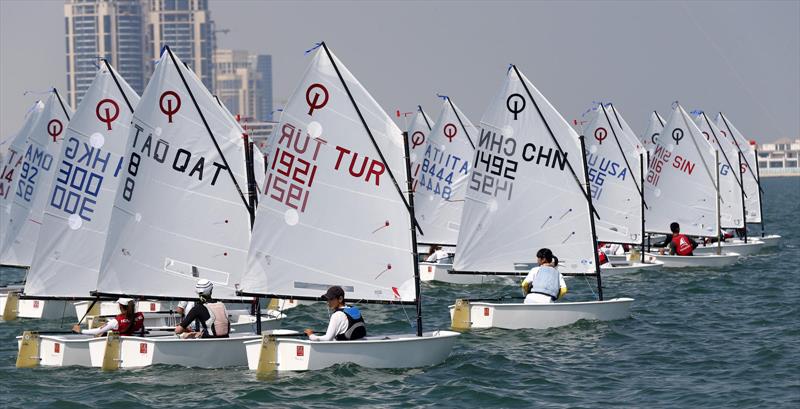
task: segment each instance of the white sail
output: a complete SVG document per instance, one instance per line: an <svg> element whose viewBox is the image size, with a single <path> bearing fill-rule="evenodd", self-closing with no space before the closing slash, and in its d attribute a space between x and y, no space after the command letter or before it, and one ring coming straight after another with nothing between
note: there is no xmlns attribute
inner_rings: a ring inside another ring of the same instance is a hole
<svg viewBox="0 0 800 409"><path fill-rule="evenodd" d="M98 292L108 294L123 294L181 298L195 298L194 283L200 278L210 279L215 285L214 296L220 299L233 299L239 279L244 268L249 240L250 220L247 204L247 189L244 147L241 131L197 78L170 50L165 49L134 113L122 172L97 285Z"/></svg>
<svg viewBox="0 0 800 409"><path fill-rule="evenodd" d="M726 115L719 113L716 118L715 122L721 133L733 143L734 143L743 154L741 171L745 194L746 222L751 223L762 223L760 186L757 169L758 161L754 144L747 140L739 130L734 125Z"/></svg>
<svg viewBox="0 0 800 409"><path fill-rule="evenodd" d="M430 133L434 126L433 120L423 111L420 105L418 108L407 130L407 142L410 154L409 158L412 174L412 191L416 191L418 184L418 180L422 166L420 158L423 156L423 147L427 143Z"/></svg>
<svg viewBox="0 0 800 409"><path fill-rule="evenodd" d="M44 103L40 101L36 101L26 113L23 125L19 131L6 140L0 150L2 157L0 163L0 252L4 248L3 244L8 233L9 229L7 225L15 189L14 176L22 164L24 157L24 150L28 136L44 110ZM15 258L9 258L13 255L9 255L8 257L0 259L0 264L5 264L20 265L20 261Z"/></svg>
<svg viewBox="0 0 800 409"><path fill-rule="evenodd" d="M717 193L715 185L716 161L713 148L683 108L677 105L665 126L651 156L645 183L645 200L648 205L645 214L647 232L670 233L670 224L677 221L680 225L681 233L699 236L716 236L718 232L716 208Z"/></svg>
<svg viewBox="0 0 800 409"><path fill-rule="evenodd" d="M428 139L428 136L434 126L433 120L422 110L421 106L419 106L407 130L409 151L411 153L410 160L412 164L412 173L413 173L414 164L419 156L421 156L421 152Z"/></svg>
<svg viewBox="0 0 800 409"><path fill-rule="evenodd" d="M4 264L13 259L13 264L29 266L32 260L36 242L39 236L44 208L49 198L48 194L54 177L62 139L73 110L65 105L54 88L46 100L42 111L27 137L24 147L21 151L23 161L13 178L14 192L4 227L7 231L0 254L0 258Z"/></svg>
<svg viewBox="0 0 800 409"><path fill-rule="evenodd" d="M561 261L562 272L593 273L595 245L591 234L589 206L583 186L585 182L583 160L578 135L535 87L512 66L501 89L492 101L482 119L480 133L476 138L476 149L463 211L454 264L455 270L481 272L515 271L514 263L535 263L537 249L549 247Z"/></svg>
<svg viewBox="0 0 800 409"><path fill-rule="evenodd" d="M720 132L720 129L701 111L694 119L698 127L709 142L719 153L719 169L718 167L720 186L720 223L723 228L739 228L744 227L744 214L742 198L742 192L739 182L739 173L738 148Z"/></svg>
<svg viewBox="0 0 800 409"><path fill-rule="evenodd" d="M110 66L102 65L68 125L55 166L56 173L44 211L43 221L32 264L26 279L24 294L57 297L88 297L95 288L108 232L112 209L123 169L123 156L127 147L133 110L140 98L118 73L109 71Z"/></svg>
<svg viewBox="0 0 800 409"><path fill-rule="evenodd" d="M391 177L395 177L401 189L406 192L407 181L402 132L349 71L323 44L316 52L299 86L288 100L268 153L267 187L261 196L245 274L241 286L245 293L317 298L333 285L343 286L349 300L398 301L415 301L414 268L410 215L404 199ZM383 163L375 143L389 164ZM374 140L374 144L362 121L362 116ZM361 118L347 90L361 113Z"/></svg>
<svg viewBox="0 0 800 409"><path fill-rule="evenodd" d="M415 213L423 233L417 240L421 243L456 244L460 220L465 197L471 160L475 149L474 142L480 132L447 96L445 97L439 117L427 140L418 153L417 166L420 170L415 176Z"/></svg>
<svg viewBox="0 0 800 409"><path fill-rule="evenodd" d="M655 111L651 111L649 119L648 126L643 134L640 135L639 139L645 148L650 154L652 157L655 147L659 142L659 138L663 130L665 122L663 118Z"/></svg>
<svg viewBox="0 0 800 409"><path fill-rule="evenodd" d="M610 107L599 104L591 112L591 116L583 131L586 148L586 158L591 196L594 205L601 218L595 218L597 240L603 242L626 243L638 243L642 242L641 225L642 213L640 187L640 158L641 148L640 143L631 141L617 113Z"/></svg>

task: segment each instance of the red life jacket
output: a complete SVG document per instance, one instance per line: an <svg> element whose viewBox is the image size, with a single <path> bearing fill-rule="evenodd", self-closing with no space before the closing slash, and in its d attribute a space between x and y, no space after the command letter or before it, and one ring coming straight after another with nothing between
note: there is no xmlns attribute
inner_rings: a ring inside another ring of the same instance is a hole
<svg viewBox="0 0 800 409"><path fill-rule="evenodd" d="M673 235L672 242L673 246L674 244L676 254L682 256L688 256L693 255L693 248L689 239L684 234L679 234Z"/></svg>
<svg viewBox="0 0 800 409"><path fill-rule="evenodd" d="M118 323L118 330L121 335L132 335L138 331L143 330L144 323L143 325L144 315L140 312L136 312L133 323L132 324L125 314L119 314L115 317Z"/></svg>
<svg viewBox="0 0 800 409"><path fill-rule="evenodd" d="M609 261L607 256L604 252L600 251L598 251L598 256L600 265L606 264Z"/></svg>

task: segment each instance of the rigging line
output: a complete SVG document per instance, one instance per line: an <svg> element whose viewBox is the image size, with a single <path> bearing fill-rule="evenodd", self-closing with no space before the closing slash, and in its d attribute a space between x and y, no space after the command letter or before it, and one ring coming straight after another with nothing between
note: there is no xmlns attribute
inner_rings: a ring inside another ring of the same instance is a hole
<svg viewBox="0 0 800 409"><path fill-rule="evenodd" d="M630 165L626 155L622 148L610 119L605 108L601 102L600 106L608 123L609 123L612 133L615 139L615 141L629 171L633 174L633 170ZM636 181L635 178L631 178L631 180L634 184L636 188L639 195L643 197L643 192L639 185ZM614 110L613 103L612 106L612 110ZM617 118L618 124L620 120ZM646 202L645 205L647 207Z"/></svg>
<svg viewBox="0 0 800 409"><path fill-rule="evenodd" d="M722 112L719 112L720 117L722 118L729 133L736 146L740 153L743 157L751 174L759 187L759 191L763 194L763 190L761 187L759 178L754 174L751 166L741 147L738 142L736 137L731 128L725 116Z"/></svg>
<svg viewBox="0 0 800 409"><path fill-rule="evenodd" d="M702 112L703 117L708 125L709 129L714 137L718 147L720 151L721 151L726 162L731 169L734 169L730 161L727 156L727 154L720 143L719 139L714 131L708 118L706 114ZM743 184L741 180L736 176L736 172L731 172L735 178L739 186L743 191Z"/></svg>
<svg viewBox="0 0 800 409"><path fill-rule="evenodd" d="M121 85L118 79L110 65L106 59L102 59L109 71L117 87L118 88L131 112L134 112L134 109L130 102Z"/></svg>
<svg viewBox="0 0 800 409"><path fill-rule="evenodd" d="M184 75L169 46L164 46L169 55L185 87L191 98L194 105L197 110L210 137L228 172L239 195L248 212L253 214L253 211L244 195L242 190L239 185L226 158L223 153L197 101L186 80Z"/></svg>
<svg viewBox="0 0 800 409"><path fill-rule="evenodd" d="M69 122L71 120L69 115L57 89L54 87L52 90L55 94L66 117Z"/></svg>
<svg viewBox="0 0 800 409"><path fill-rule="evenodd" d="M770 119L770 123L774 129L783 134L787 134L784 129L783 129L778 126L779 122L774 118L772 114L761 101L761 100L755 97L739 73L735 68L735 65L730 60L719 45L715 42L702 26L697 23L686 6L685 2L681 2L681 8L687 15L696 28L704 35L707 40L722 58L742 88L750 97L750 99L756 103Z"/></svg>
<svg viewBox="0 0 800 409"><path fill-rule="evenodd" d="M447 100L453 110L453 111L457 118L462 128L462 129L466 135L469 142L473 150L475 149L475 146L472 140L461 119L459 114L451 100L450 97L447 97Z"/></svg>
<svg viewBox="0 0 800 409"><path fill-rule="evenodd" d="M428 128L429 132L432 130L431 126L428 120L427 116L421 106L422 105L418 105L418 108Z"/></svg>
<svg viewBox="0 0 800 409"><path fill-rule="evenodd" d="M594 216L600 219L600 217L593 205L591 200L576 173L563 149L562 149L551 128L540 109L538 104L532 95L516 66L512 64L511 67L514 70L532 102L552 139L561 153L563 154L568 167L585 198L590 208L590 212L594 214Z"/></svg>
<svg viewBox="0 0 800 409"><path fill-rule="evenodd" d="M653 112L658 120L662 127L663 128L665 124L664 123L662 119L655 109Z"/></svg>
<svg viewBox="0 0 800 409"><path fill-rule="evenodd" d="M422 230L414 215L412 210L395 177L387 161L377 143L359 108L344 79L325 42L323 41L321 45L332 64L345 90L369 137L381 160L385 165L388 173L397 191L407 210L412 216L413 222L420 233L424 235Z"/></svg>
<svg viewBox="0 0 800 409"><path fill-rule="evenodd" d="M719 191L719 186L707 163L697 142L694 134L691 129L691 126L687 122L686 116L681 106L679 106L675 108L681 110L677 113L682 116L681 117L687 130L691 137L692 142L698 153L700 153L700 158L708 175L711 180L713 185L717 191ZM719 195L717 192L717 197Z"/></svg>

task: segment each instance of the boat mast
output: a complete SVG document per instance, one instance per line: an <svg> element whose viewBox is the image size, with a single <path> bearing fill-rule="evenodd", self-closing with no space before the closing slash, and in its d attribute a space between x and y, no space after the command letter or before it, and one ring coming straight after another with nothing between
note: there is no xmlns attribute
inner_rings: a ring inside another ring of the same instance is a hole
<svg viewBox="0 0 800 409"><path fill-rule="evenodd" d="M646 263L645 259L645 210L644 193L643 189L640 191L641 225L641 247L640 260L642 263ZM644 153L640 153L639 157L640 161L640 183L642 187L644 186L644 170L645 160Z"/></svg>
<svg viewBox="0 0 800 409"><path fill-rule="evenodd" d="M432 130L431 126L425 113L421 105L418 105L418 109L422 116L425 122L429 132Z"/></svg>
<svg viewBox="0 0 800 409"><path fill-rule="evenodd" d="M584 175L586 183L581 189L585 189L586 196L589 203L589 211L588 215L590 220L592 239L592 250L595 268L595 274L597 282L598 296L599 301L603 301L603 297L599 259L597 248L597 239L594 216L593 217L592 210L593 206L591 200L591 195L588 194L590 189L589 182L584 135L579 135Z"/></svg>
<svg viewBox="0 0 800 409"><path fill-rule="evenodd" d="M756 162L756 173L757 178L756 180L758 184L759 206L761 218L761 223L760 221L761 229L761 237L765 237L764 215L763 210L763 206L762 189L760 183L760 170ZM756 161L758 160L758 152L757 147L753 149L756 157ZM746 228L746 222L745 224L745 230Z"/></svg>
<svg viewBox="0 0 800 409"><path fill-rule="evenodd" d="M417 336L422 337L422 318L420 278L417 249L417 241L414 216L414 195L410 194L413 187L412 184L410 164L410 153L408 145L408 132L403 132L403 142L405 156L404 159L407 181L407 187L409 194L409 204L411 211L410 216L411 222L412 250L414 273L415 294L417 318L416 317L417 331Z"/></svg>
<svg viewBox="0 0 800 409"><path fill-rule="evenodd" d="M746 205L744 188L743 184L743 180L744 174L742 171L742 158L743 154L739 151L737 156L739 168L740 178L742 183L740 183L741 193L742 211L742 215L743 219L742 220L744 228L744 242L747 243L748 241L748 237L746 225ZM763 230L763 222L762 224L762 232ZM763 214L762 219L763 221Z"/></svg>
<svg viewBox="0 0 800 409"><path fill-rule="evenodd" d="M719 150L714 149L715 154L716 184L716 211L717 233L717 254L721 256L721 244L722 240L721 221L721 216L720 212L721 206L720 183L719 166L720 166L719 155Z"/></svg>

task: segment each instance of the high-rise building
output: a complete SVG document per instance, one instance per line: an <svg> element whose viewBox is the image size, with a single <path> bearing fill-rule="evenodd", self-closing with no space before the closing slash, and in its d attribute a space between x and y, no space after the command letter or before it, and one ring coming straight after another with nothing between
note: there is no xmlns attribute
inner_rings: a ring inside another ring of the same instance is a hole
<svg viewBox="0 0 800 409"><path fill-rule="evenodd" d="M216 87L215 92L217 96L233 114L237 114L243 117L252 118L257 121L268 121L272 119L272 85L271 56L254 54L247 51L237 50L218 49L215 54L215 65Z"/></svg>
<svg viewBox="0 0 800 409"><path fill-rule="evenodd" d="M209 90L214 90L214 74L213 55L216 47L214 23L208 9L208 0L146 0L147 4L146 18L146 50L148 73L147 78L153 71L155 62L159 59L162 47L167 44L198 76Z"/></svg>
<svg viewBox="0 0 800 409"><path fill-rule="evenodd" d="M144 48L143 4L140 0L65 0L64 8L65 13L67 88L70 105L76 108L96 74L99 58L106 58L138 94L143 91L145 83L145 73L143 63Z"/></svg>

